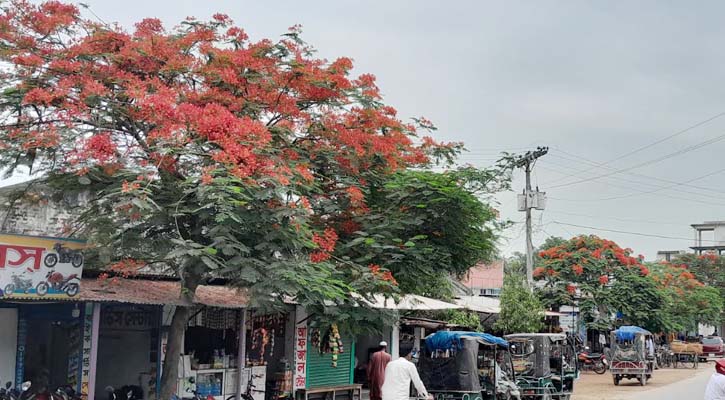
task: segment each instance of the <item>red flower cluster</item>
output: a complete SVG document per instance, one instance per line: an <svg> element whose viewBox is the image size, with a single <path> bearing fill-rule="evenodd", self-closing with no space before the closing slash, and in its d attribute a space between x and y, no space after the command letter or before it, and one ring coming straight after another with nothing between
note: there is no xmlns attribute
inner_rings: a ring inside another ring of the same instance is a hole
<svg viewBox="0 0 725 400"><path fill-rule="evenodd" d="M605 275L601 275L598 280L600 284L605 285L608 283L609 283L609 277Z"/></svg>
<svg viewBox="0 0 725 400"><path fill-rule="evenodd" d="M85 143L84 152L88 157L96 160L102 164L106 164L116 157L116 147L111 138L110 134L106 133L102 133L91 136Z"/></svg>
<svg viewBox="0 0 725 400"><path fill-rule="evenodd" d="M397 281L394 277L391 272L387 270L383 272L379 265L375 264L370 264L369 267L370 272L377 278L390 283L397 286L398 285Z"/></svg>
<svg viewBox="0 0 725 400"><path fill-rule="evenodd" d="M114 272L118 275L127 278L137 274L142 267L146 265L145 263L137 260L131 259L124 259L108 266L108 270Z"/></svg>
<svg viewBox="0 0 725 400"><path fill-rule="evenodd" d="M320 262L325 261L331 258L331 254L334 250L338 239L338 236L335 230L331 228L326 228L322 235L316 234L318 233L313 234L313 241L317 246L319 250L311 253L310 258L311 262Z"/></svg>
<svg viewBox="0 0 725 400"><path fill-rule="evenodd" d="M577 264L575 264L572 268L573 273L578 276L583 274L584 270L584 269L581 265Z"/></svg>
<svg viewBox="0 0 725 400"><path fill-rule="evenodd" d="M577 289L575 285L571 284L568 284L566 288L568 293L571 294L575 294Z"/></svg>

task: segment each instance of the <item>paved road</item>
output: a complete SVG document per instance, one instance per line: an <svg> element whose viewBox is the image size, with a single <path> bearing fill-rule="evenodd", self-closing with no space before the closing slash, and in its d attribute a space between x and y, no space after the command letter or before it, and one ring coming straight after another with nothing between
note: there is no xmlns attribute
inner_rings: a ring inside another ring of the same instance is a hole
<svg viewBox="0 0 725 400"><path fill-rule="evenodd" d="M705 365L701 365L700 371L694 376L690 378L648 391L633 394L629 399L634 400L678 400L682 399L693 400L701 400L704 396L704 391L708 381L714 370L712 362Z"/></svg>

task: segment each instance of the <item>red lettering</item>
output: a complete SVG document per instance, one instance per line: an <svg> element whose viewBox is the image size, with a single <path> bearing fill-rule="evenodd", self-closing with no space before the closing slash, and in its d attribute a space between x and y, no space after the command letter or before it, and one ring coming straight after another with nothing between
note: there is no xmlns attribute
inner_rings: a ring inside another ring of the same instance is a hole
<svg viewBox="0 0 725 400"><path fill-rule="evenodd" d="M6 264L8 266L17 267L26 263L29 259L33 258L33 269L36 270L40 269L43 252L47 249L40 247L33 247L13 245L0 244L0 268L5 268ZM9 260L7 256L7 250L12 250L20 255L17 260Z"/></svg>

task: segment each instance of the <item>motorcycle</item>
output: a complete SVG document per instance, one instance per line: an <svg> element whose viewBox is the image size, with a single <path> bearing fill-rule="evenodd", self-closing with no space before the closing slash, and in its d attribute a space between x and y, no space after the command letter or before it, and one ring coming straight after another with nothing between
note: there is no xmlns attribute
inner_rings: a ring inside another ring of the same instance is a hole
<svg viewBox="0 0 725 400"><path fill-rule="evenodd" d="M74 389L69 385L64 385L57 388L55 392L52 395L53 400L79 400L82 398L77 395Z"/></svg>
<svg viewBox="0 0 725 400"><path fill-rule="evenodd" d="M80 250L75 250L64 247L59 243L56 243L53 247L55 253L49 253L44 258L45 267L52 268L58 263L70 263L73 267L78 268L82 266L83 262L83 256Z"/></svg>
<svg viewBox="0 0 725 400"><path fill-rule="evenodd" d="M143 392L141 387L132 385L127 385L115 390L112 386L107 386L105 389L108 394L108 400L139 400L143 399Z"/></svg>
<svg viewBox="0 0 725 400"><path fill-rule="evenodd" d="M581 371L592 370L596 373L601 375L607 372L608 366L608 362L605 355L600 353L589 353L589 347L585 347L584 350L578 353L578 359Z"/></svg>
<svg viewBox="0 0 725 400"><path fill-rule="evenodd" d="M50 288L57 292L62 292L67 294L68 296L73 297L78 294L80 286L79 284L80 280L77 274L72 274L66 277L65 277L60 273L53 270L50 270L46 276L46 281L39 283L36 288L36 292L39 296L43 296L47 294Z"/></svg>
<svg viewBox="0 0 725 400"><path fill-rule="evenodd" d="M11 400L12 384L11 382L7 382L5 386L2 388L0 388L0 400Z"/></svg>
<svg viewBox="0 0 725 400"><path fill-rule="evenodd" d="M4 292L5 295L11 295L18 291L24 294L28 294L33 285L32 279L28 278L24 279L18 274L13 274L12 279L13 283L6 285Z"/></svg>

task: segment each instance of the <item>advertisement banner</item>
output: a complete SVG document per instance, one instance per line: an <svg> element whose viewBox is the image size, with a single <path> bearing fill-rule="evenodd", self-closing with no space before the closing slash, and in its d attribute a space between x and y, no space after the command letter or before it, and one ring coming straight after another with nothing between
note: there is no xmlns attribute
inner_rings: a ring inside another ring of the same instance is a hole
<svg viewBox="0 0 725 400"><path fill-rule="evenodd" d="M0 234L0 297L7 298L40 298L47 299L70 298L77 296L80 290L80 286L84 259L81 251L84 246L84 241L17 235Z"/></svg>
<svg viewBox="0 0 725 400"><path fill-rule="evenodd" d="M308 328L306 320L296 325L294 359L295 363L294 378L293 386L294 390L302 389L306 389L307 355Z"/></svg>

